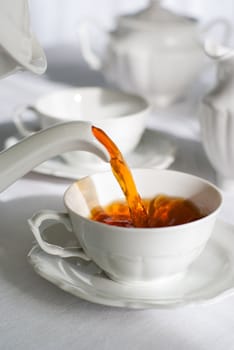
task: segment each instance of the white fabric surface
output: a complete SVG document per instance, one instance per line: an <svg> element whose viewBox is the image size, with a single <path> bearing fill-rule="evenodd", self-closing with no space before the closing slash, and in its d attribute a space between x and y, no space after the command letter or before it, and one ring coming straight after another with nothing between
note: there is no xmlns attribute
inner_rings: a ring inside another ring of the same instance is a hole
<svg viewBox="0 0 234 350"><path fill-rule="evenodd" d="M234 296L213 305L180 308L173 310L144 310L140 311L107 307L86 302L62 291L53 285L36 275L27 262L27 254L31 247L33 239L26 222L28 217L37 210L44 208L63 210L62 195L70 181L38 175L31 173L0 194L0 216L1 220L0 247L0 350L35 350L39 349L52 350L76 349L83 350L113 350L117 349L136 350L146 349L175 350L234 350ZM160 128L174 140L178 149L175 162L171 168L193 173L215 182L215 175L205 155L199 140L199 128L194 100L190 95L190 99L179 103L166 112L155 112L149 122L152 127ZM51 83L45 79L33 77L27 74L17 74L19 75L0 81L0 132L3 139L7 124L14 133L11 118L15 108L25 102L32 102L38 96L61 86ZM221 217L234 224L233 209L234 195L225 195L225 202Z"/></svg>

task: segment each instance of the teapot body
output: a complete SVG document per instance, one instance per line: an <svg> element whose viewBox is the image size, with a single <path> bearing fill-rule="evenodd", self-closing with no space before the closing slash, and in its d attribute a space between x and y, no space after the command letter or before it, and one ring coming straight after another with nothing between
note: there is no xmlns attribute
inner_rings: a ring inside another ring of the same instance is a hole
<svg viewBox="0 0 234 350"><path fill-rule="evenodd" d="M188 87L201 72L205 66L206 60L205 56L201 49L201 45L199 40L194 33L190 36L184 33L182 40L170 39L170 33L160 33L159 29L157 36L154 32L144 31L133 33L127 33L123 36L112 35L107 48L106 57L103 62L102 70L104 75L108 81L126 91L139 94L148 99L153 105L160 106L165 106L170 104L186 92Z"/></svg>
<svg viewBox="0 0 234 350"><path fill-rule="evenodd" d="M29 9L27 0L9 0L7 1L0 1L0 21L1 25L0 38L0 77L3 77L13 73L19 70L29 70L37 74L43 74L47 67L46 57L43 50L31 30L30 26Z"/></svg>

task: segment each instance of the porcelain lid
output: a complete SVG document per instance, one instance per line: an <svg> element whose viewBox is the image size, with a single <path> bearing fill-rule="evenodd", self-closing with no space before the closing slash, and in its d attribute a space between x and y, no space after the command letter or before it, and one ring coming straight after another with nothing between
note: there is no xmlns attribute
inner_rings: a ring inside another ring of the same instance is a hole
<svg viewBox="0 0 234 350"><path fill-rule="evenodd" d="M161 6L159 1L154 1L152 0L147 8L134 14L123 16L118 19L118 23L119 27L123 27L122 26L134 29L156 30L159 26L165 28L173 28L173 30L182 29L184 30L186 26L186 31L189 27L193 27L197 23L196 19L183 16L177 14Z"/></svg>

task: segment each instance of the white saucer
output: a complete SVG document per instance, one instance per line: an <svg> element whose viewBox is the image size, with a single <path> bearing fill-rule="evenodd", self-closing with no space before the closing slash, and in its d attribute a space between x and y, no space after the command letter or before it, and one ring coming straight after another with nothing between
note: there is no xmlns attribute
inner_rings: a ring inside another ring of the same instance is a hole
<svg viewBox="0 0 234 350"><path fill-rule="evenodd" d="M138 308L173 308L188 305L205 304L217 301L234 293L234 226L218 221L211 238L202 254L191 266L187 272L181 279L168 282L163 282L149 286L132 286L118 283L111 280L92 262L85 262L81 260L69 259L63 259L59 257L50 255L41 250L39 246L34 246L28 255L29 261L37 273L62 289L76 296L89 301L100 304L119 307ZM44 231L44 233L48 240L52 242L55 235L58 243L58 236L64 241L70 242L71 236L62 225L57 224Z"/></svg>
<svg viewBox="0 0 234 350"><path fill-rule="evenodd" d="M126 156L126 160L131 168L142 168L146 167L162 169L169 167L175 158L175 151L176 149L173 143L161 132L147 129L144 133L140 142L136 149L130 154ZM89 162L82 162L79 166L66 163L62 157L58 157L47 161L35 168L33 171L43 174L72 179L77 179L83 176L90 175L96 172L105 171L110 169L110 165L103 162L96 164ZM5 148L8 148L20 140L14 137L10 137L5 142Z"/></svg>

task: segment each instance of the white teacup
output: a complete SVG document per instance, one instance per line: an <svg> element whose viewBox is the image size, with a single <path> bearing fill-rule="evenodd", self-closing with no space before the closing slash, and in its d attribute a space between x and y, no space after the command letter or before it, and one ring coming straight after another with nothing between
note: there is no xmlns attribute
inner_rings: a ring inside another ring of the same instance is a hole
<svg viewBox="0 0 234 350"><path fill-rule="evenodd" d="M112 279L120 282L131 283L145 283L181 276L185 273L190 264L200 255L212 233L213 227L222 202L222 196L219 190L212 184L200 178L187 174L169 170L140 169L132 171L139 192L143 198L152 198L160 193L188 198L199 207L205 216L197 221L181 225L159 228L127 228L112 226L94 221L89 218L91 209L98 205L104 206L118 199L123 199L123 195L117 182L111 172L95 174L80 180L70 186L64 196L64 202L69 214L61 214L56 212L45 210L35 214L29 221L31 229L40 247L49 254L58 255L62 257L76 256L87 260L91 259ZM42 223L51 225L51 220L64 223L68 230L72 230L82 248L63 248L44 241L40 228Z"/></svg>
<svg viewBox="0 0 234 350"><path fill-rule="evenodd" d="M101 128L109 135L118 146L124 155L130 153L138 144L145 129L146 123L150 110L149 104L142 97L125 93L117 90L111 90L98 87L88 87L84 88L71 88L55 92L39 98L33 106L26 106L18 110L14 118L14 121L18 130L23 136L27 136L33 132L25 126L23 119L27 110L35 112L41 128L46 128L54 124L74 120L79 120L88 121ZM62 156L70 163L74 164L78 163L82 160L86 160L99 162L100 160L91 154L86 152L76 151L67 153Z"/></svg>

